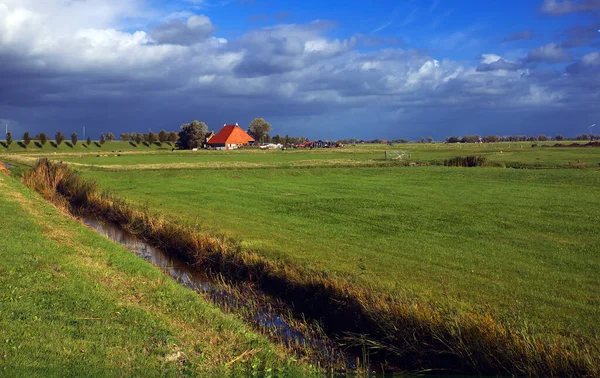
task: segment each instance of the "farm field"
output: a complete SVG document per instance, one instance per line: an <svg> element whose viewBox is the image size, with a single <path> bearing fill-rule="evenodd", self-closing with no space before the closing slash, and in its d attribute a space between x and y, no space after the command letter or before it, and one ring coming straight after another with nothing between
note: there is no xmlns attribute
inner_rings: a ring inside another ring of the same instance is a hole
<svg viewBox="0 0 600 378"><path fill-rule="evenodd" d="M57 149L48 145L43 148L31 147L24 149L14 145L9 150L0 148L7 160L19 161L31 164L40 157L44 156L80 165L112 169L117 170L130 169L132 165L139 169L184 168L262 167L287 166L344 165L385 165L385 152L404 151L411 154L411 161L419 163L433 164L443 164L444 160L458 156L473 155L486 155L490 163L521 168L568 168L570 163L580 161L588 167L600 167L597 148L550 148L557 142L538 142L536 148L532 148L530 142L505 142L489 144L422 144L368 145L347 146L341 149L290 149L286 151L274 150L265 151L254 149L231 151L171 151L171 146L165 143L162 147L152 144L148 147L141 144L135 148L129 142L108 142L100 147L93 144L86 148L78 144L74 149L62 144ZM398 161L388 161L391 166ZM574 143L569 141L559 143L566 144Z"/></svg>
<svg viewBox="0 0 600 378"><path fill-rule="evenodd" d="M595 169L568 169L522 170L499 168L402 167L275 168L259 169L229 167L225 169L164 169L140 170L135 164L116 172L96 167L77 166L83 176L98 181L100 186L167 216L242 240L242 245L266 256L311 268L379 291L442 304L448 302L466 309L491 308L503 319L531 324L540 332L555 335L583 334L588 337L597 337L600 302L600 258L597 247L600 241L597 225L600 220L600 173ZM600 162L599 150L594 148L518 149L518 159L540 160L554 166L565 166L577 156L584 156L590 164ZM412 145L415 151L438 158L440 153ZM445 147L447 156L460 156L459 150ZM252 154L237 151L237 159L251 159ZM275 160L286 151L263 155ZM145 157L135 156L140 165Z"/></svg>
<svg viewBox="0 0 600 378"><path fill-rule="evenodd" d="M3 332L0 347L0 371L6 376L81 376L81 372L94 376L135 375L151 376L180 375L228 375L247 376L264 372L267 368L276 374L303 376L311 371L301 363L290 362L284 350L251 331L239 320L224 314L192 291L186 289L143 260L67 217L16 180L0 173L0 234L3 240L0 249L0 328Z"/></svg>

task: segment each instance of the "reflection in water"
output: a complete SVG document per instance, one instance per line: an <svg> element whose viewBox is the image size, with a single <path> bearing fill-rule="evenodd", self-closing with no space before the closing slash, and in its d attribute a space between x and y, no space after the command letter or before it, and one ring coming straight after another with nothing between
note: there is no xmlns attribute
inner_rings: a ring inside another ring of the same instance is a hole
<svg viewBox="0 0 600 378"><path fill-rule="evenodd" d="M88 226L107 238L124 246L145 260L160 268L167 274L185 286L193 290L208 291L215 289L214 280L207 275L184 262L172 257L140 240L132 234L119 228L119 227L113 224L90 218L85 218L84 223Z"/></svg>
<svg viewBox="0 0 600 378"><path fill-rule="evenodd" d="M249 303L248 298L232 295L210 276L183 261L168 255L162 251L140 240L134 235L120 228L114 224L93 218L86 218L82 221L89 227L105 237L124 246L140 257L158 267L181 284L190 289L205 292L218 305L223 308L233 308L240 309L244 312L253 314L249 320L266 331L288 347L307 345L314 349L318 350L324 360L335 361L343 360L347 368L356 369L355 359L344 355L334 348L330 341L294 330L283 315L273 310L272 306L258 306L261 308L255 308Z"/></svg>

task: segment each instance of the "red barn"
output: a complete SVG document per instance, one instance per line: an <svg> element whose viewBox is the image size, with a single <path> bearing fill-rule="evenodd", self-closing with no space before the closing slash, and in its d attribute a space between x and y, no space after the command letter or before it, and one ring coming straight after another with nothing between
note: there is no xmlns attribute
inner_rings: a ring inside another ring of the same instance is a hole
<svg viewBox="0 0 600 378"><path fill-rule="evenodd" d="M235 125L224 125L224 127L207 142L208 145L216 149L225 150L236 149L243 145L247 145L254 142L254 138L249 135L236 123Z"/></svg>

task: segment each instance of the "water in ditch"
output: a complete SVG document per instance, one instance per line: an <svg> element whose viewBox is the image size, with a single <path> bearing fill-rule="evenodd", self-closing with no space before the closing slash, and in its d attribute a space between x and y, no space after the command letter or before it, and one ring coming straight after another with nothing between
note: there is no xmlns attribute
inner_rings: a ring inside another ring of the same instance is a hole
<svg viewBox="0 0 600 378"><path fill-rule="evenodd" d="M206 293L217 305L236 308L249 308L246 304L241 302L239 297L230 295L217 280L210 275L146 243L132 234L109 222L92 218L83 218L83 222L90 228L109 239L124 246L138 256L158 267L165 273L189 289ZM326 360L335 361L344 361L345 368L351 370L357 369L355 359L342 353L333 347L331 342L306 335L293 328L287 321L287 317L267 306L262 306L257 313L253 313L253 323L275 337L281 342L288 347L300 345L307 345L318 350Z"/></svg>

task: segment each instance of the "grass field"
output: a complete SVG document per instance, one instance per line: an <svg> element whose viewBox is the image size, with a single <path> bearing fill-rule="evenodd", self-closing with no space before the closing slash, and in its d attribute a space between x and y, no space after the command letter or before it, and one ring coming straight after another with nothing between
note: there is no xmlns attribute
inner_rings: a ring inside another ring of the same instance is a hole
<svg viewBox="0 0 600 378"><path fill-rule="evenodd" d="M57 148L47 145L42 148L32 147L25 149L13 144L9 150L0 147L0 152L4 151L7 157L31 163L41 156L46 156L82 165L116 169L128 169L132 165L136 165L138 169L161 169L160 165L170 165L170 168L234 167L244 163L250 167L265 166L281 166L329 164L350 165L370 165L374 162L381 163L385 158L385 151L405 151L411 153L411 161L427 163L442 163L445 159L468 155L486 155L490 162L516 167L533 168L568 168L570 163L580 161L588 167L600 167L600 158L596 148L547 148L541 146L551 146L557 142L538 142L536 148L531 148L531 143L521 142L506 142L490 144L397 144L393 146L379 145L367 145L347 146L342 149L290 149L286 151L273 150L265 151L255 149L240 151L171 151L171 146L166 144L161 147L152 144L148 147L141 144L135 148L129 142L108 142L100 147L94 144L86 148L79 144L72 148L62 144ZM560 142L564 144L569 144L574 142Z"/></svg>
<svg viewBox="0 0 600 378"><path fill-rule="evenodd" d="M0 277L0 376L98 376L133 375L154 376L210 374L248 376L254 374L304 375L310 372L302 364L291 362L285 352L249 330L242 322L224 314L204 301L201 297L177 284L156 268L63 215L17 181L0 173L0 233L2 237Z"/></svg>
<svg viewBox="0 0 600 378"><path fill-rule="evenodd" d="M102 188L108 189L138 205L186 224L241 240L242 246L269 259L328 274L335 279L384 294L393 294L417 303L428 302L441 308L448 306L462 310L491 312L501 322L528 329L528 334L554 338L583 339L600 348L600 285L597 225L600 221L600 148L531 147L531 143L500 143L491 145L412 144L391 146L369 145L335 149L272 151L124 152L119 156L105 154L55 153L48 157L72 163L83 177L96 180ZM463 168L432 166L404 166L383 159L385 151L402 149L412 153L412 161L435 165L455 156L484 155L497 167ZM13 154L0 156L0 160L31 164L40 154ZM506 169L499 166L535 169Z"/></svg>
<svg viewBox="0 0 600 378"><path fill-rule="evenodd" d="M431 167L393 167L389 168L329 168L307 169L170 171L84 172L85 176L139 204L215 231L242 239L244 245L274 259L282 259L318 269L385 292L391 291L438 302L447 294L468 306L491 306L505 315L524 315L547 332L562 334L581 333L594 336L599 330L600 287L598 246L600 235L596 230L600 217L600 174L594 170L515 170L494 168L474 169Z"/></svg>

